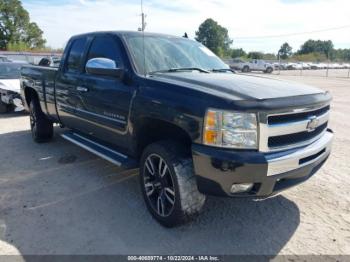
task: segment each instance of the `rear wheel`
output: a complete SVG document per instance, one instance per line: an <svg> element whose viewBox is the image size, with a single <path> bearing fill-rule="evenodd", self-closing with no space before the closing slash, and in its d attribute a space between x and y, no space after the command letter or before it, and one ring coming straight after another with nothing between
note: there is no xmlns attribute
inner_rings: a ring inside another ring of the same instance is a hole
<svg viewBox="0 0 350 262"><path fill-rule="evenodd" d="M30 123L33 140L38 143L48 142L48 141L52 139L53 135L53 124L45 115L41 110L40 107L39 103L36 99L32 99L30 103Z"/></svg>
<svg viewBox="0 0 350 262"><path fill-rule="evenodd" d="M193 169L193 165L191 157L186 154L182 147L171 141L163 141L149 145L145 150L141 159L140 179L141 187L146 205L151 214L158 222L167 227L171 227L186 223L198 215L202 208L205 202L205 196L198 191Z"/></svg>
<svg viewBox="0 0 350 262"><path fill-rule="evenodd" d="M270 67L269 66L266 70L266 73L270 73L268 74L272 73L273 69Z"/></svg>
<svg viewBox="0 0 350 262"><path fill-rule="evenodd" d="M249 72L249 67L248 66L244 66L242 70L242 72Z"/></svg>

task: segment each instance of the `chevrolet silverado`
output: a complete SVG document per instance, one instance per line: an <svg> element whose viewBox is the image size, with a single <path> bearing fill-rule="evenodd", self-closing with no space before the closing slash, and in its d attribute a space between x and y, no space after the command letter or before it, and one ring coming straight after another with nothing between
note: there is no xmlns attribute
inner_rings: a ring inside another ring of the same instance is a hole
<svg viewBox="0 0 350 262"><path fill-rule="evenodd" d="M328 128L331 97L329 93L309 86L258 76L236 74L213 53L196 41L179 37L150 33L119 31L115 32L98 32L79 35L70 39L64 52L59 68L24 66L21 73L21 94L30 113L30 124L34 141L41 143L52 139L54 122L68 129L62 133L63 138L119 166L121 170L137 170L145 204L155 219L163 225L170 227L187 222L201 211L207 195L235 197L269 197L305 181L315 174L329 156L334 133Z"/></svg>

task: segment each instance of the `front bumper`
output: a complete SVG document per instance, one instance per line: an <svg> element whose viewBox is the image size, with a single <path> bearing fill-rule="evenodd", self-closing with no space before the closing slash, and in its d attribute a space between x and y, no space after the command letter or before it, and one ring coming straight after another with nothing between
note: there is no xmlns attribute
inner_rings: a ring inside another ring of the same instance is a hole
<svg viewBox="0 0 350 262"><path fill-rule="evenodd" d="M1 97L0 98L2 101L3 102L8 105L13 105L15 111L23 111L24 109L24 107L22 99L20 94L16 92L11 91L2 89L0 89L0 93Z"/></svg>
<svg viewBox="0 0 350 262"><path fill-rule="evenodd" d="M195 172L199 191L205 194L223 196L257 196L266 197L274 194L303 182L310 178L323 164L329 156L331 149L333 138L332 130L328 130L320 139L309 145L304 147L278 152L270 153L242 150L231 150L211 147L203 145L193 144L192 150ZM253 183L254 187L249 192L238 194L231 194L231 185L240 183Z"/></svg>

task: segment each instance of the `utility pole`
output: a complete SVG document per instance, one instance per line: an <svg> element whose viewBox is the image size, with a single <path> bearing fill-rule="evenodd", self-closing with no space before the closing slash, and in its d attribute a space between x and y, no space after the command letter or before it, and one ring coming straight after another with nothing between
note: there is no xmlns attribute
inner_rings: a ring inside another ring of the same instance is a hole
<svg viewBox="0 0 350 262"><path fill-rule="evenodd" d="M281 60L280 51L278 51L278 72L279 70L278 75L282 74L281 73Z"/></svg>

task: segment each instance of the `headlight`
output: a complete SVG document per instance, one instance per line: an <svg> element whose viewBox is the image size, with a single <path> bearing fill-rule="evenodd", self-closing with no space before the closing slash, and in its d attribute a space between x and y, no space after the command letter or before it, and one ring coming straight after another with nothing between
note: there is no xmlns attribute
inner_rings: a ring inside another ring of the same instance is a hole
<svg viewBox="0 0 350 262"><path fill-rule="evenodd" d="M256 114L250 113L241 113L211 109L207 111L205 119L203 140L204 144L214 146L230 148L251 149L257 149L257 121Z"/></svg>

